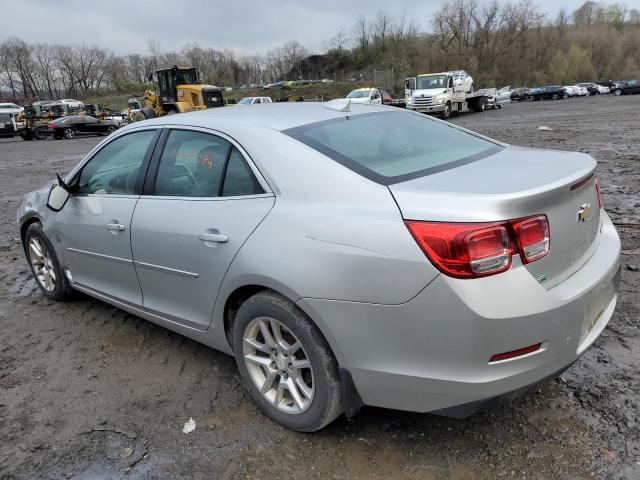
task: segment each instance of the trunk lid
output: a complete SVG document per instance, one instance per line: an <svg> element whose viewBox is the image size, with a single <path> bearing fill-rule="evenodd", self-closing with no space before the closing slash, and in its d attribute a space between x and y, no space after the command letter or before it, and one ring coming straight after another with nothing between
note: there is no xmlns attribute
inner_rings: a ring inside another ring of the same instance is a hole
<svg viewBox="0 0 640 480"><path fill-rule="evenodd" d="M590 156L582 153L534 149L508 146L496 154L459 167L389 186L405 220L456 222L486 222L508 220L544 213L548 217L550 228L550 252L546 257L525 266L547 289L555 286L579 269L588 259L595 248L600 222L600 211L593 177L582 186L572 190L572 186L593 174L596 163Z"/></svg>

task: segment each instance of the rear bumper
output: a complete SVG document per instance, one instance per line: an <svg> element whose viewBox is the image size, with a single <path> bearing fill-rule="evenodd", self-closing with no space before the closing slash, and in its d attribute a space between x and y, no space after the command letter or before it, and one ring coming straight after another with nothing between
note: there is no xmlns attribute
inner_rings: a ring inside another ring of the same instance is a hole
<svg viewBox="0 0 640 480"><path fill-rule="evenodd" d="M454 279L441 275L409 302L399 305L382 305L304 298L298 302L316 321L333 347L341 367L347 369L364 404L403 410L464 416L505 394L510 398L532 385L557 375L578 359L605 328L615 309L620 273L619 263L620 245L619 237L607 215L603 212L601 233L594 254L576 273L548 291L520 264L503 274L470 281ZM513 359L489 363L491 355L525 347L542 342L541 350ZM456 411L449 407L464 406Z"/></svg>

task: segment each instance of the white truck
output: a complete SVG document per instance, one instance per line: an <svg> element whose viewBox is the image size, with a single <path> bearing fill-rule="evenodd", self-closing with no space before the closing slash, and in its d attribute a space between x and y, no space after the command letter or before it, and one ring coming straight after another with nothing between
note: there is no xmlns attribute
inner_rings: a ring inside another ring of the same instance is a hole
<svg viewBox="0 0 640 480"><path fill-rule="evenodd" d="M482 111L491 104L490 96L482 91L474 93L473 86L473 79L465 70L457 70L431 74L424 74L407 78L405 84L405 103L407 109L430 114L434 113L441 114L444 119L461 112L466 108L478 112Z"/></svg>

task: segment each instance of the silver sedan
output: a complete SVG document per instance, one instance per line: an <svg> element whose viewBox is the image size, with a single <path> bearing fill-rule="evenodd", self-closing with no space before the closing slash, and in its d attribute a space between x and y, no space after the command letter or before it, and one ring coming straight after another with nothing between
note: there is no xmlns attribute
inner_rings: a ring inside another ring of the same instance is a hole
<svg viewBox="0 0 640 480"><path fill-rule="evenodd" d="M78 290L234 356L249 393L264 412L287 427L301 431L317 431L341 414L354 415L362 404L464 417L499 400L510 399L567 368L593 343L611 318L618 296L620 240L601 204L593 159L587 154L513 147L426 116L390 107L349 104L348 99L320 104L277 104L201 111L135 123L109 136L68 174L25 196L17 215L26 256L44 296L57 301Z"/></svg>

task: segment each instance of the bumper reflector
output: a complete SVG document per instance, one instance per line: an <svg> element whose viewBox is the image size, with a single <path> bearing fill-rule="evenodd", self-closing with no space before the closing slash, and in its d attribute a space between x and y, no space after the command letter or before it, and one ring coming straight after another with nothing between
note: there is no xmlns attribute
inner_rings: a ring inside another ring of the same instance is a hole
<svg viewBox="0 0 640 480"><path fill-rule="evenodd" d="M525 355L540 350L542 343L537 343L537 344L511 351L497 354L493 355L489 360L489 363L491 363L510 359Z"/></svg>

